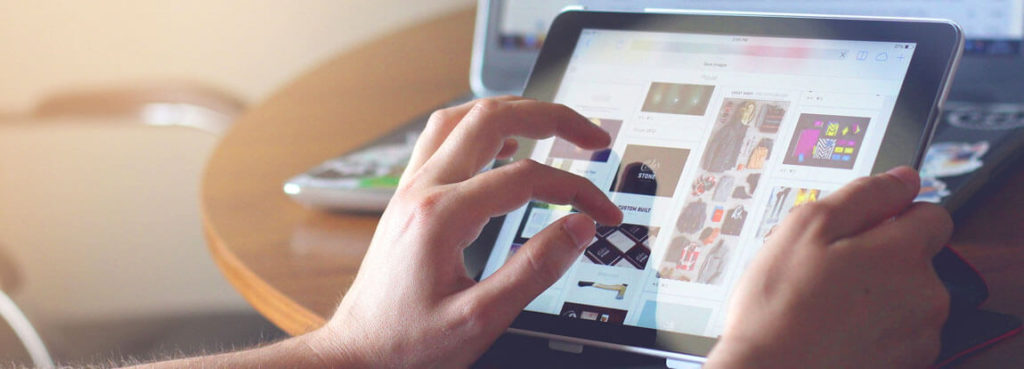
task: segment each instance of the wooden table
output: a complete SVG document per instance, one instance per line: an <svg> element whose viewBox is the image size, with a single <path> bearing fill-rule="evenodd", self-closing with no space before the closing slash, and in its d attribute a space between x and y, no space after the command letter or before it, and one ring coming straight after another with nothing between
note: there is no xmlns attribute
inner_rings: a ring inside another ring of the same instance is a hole
<svg viewBox="0 0 1024 369"><path fill-rule="evenodd" d="M289 334L302 334L325 323L354 277L377 222L376 216L330 214L307 210L290 201L280 190L284 180L330 157L354 148L467 91L474 13L470 8L400 31L343 54L294 80L266 101L244 114L219 144L208 164L202 185L202 208L205 229L213 257L227 278L258 311ZM992 283L993 296L988 306L992 309L1024 315L1024 244L1024 232L1019 215L1024 207L1024 197L1017 189L1024 188L1024 166L1018 166L1018 174L999 191L990 194L975 216L964 222L956 242ZM1018 339L995 348L966 362L964 367L1003 367L1006 362L1024 363L1024 339Z"/></svg>

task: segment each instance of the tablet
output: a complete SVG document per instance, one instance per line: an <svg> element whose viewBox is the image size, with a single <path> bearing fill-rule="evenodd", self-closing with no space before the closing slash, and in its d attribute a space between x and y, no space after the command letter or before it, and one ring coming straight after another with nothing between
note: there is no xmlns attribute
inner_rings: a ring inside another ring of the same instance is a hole
<svg viewBox="0 0 1024 369"><path fill-rule="evenodd" d="M947 21L725 13L656 14L648 13L601 13L569 11L556 18L525 90L525 96L569 105L610 133L614 141L608 150L584 151L559 138L525 144L530 159L586 177L605 190L625 214L622 226L601 226L585 252L560 280L533 301L511 326L513 332L550 338L558 342L614 348L680 360L703 360L723 330L733 286L769 236L793 208L822 199L852 180L903 165L918 166L930 138L964 44L959 26ZM533 202L504 217L480 278L488 277L543 227L576 210L569 207Z"/></svg>

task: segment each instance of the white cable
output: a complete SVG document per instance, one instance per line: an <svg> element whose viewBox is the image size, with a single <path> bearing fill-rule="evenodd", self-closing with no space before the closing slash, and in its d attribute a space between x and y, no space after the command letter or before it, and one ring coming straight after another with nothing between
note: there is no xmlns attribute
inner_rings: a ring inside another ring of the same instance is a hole
<svg viewBox="0 0 1024 369"><path fill-rule="evenodd" d="M7 322L24 345L30 356L34 364L38 368L54 368L55 365L39 335L22 312L6 294L0 291L0 314Z"/></svg>

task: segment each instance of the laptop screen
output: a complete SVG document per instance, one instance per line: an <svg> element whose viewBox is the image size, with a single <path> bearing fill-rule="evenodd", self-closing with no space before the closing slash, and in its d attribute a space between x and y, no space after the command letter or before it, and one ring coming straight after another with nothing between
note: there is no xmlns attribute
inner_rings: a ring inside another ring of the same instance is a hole
<svg viewBox="0 0 1024 369"><path fill-rule="evenodd" d="M1024 38L1024 0L918 0L878 1L822 0L812 1L800 0L594 0L582 1L590 9L640 10L645 9L681 9L780 12L802 13L931 18L941 18L954 20L964 28L968 41L965 52L971 55L1017 55L1022 53L1022 42Z"/></svg>
<svg viewBox="0 0 1024 369"><path fill-rule="evenodd" d="M499 40L501 48L505 50L540 50L547 31L554 18L564 7L578 3L578 1L566 0L514 0L503 2L499 27Z"/></svg>

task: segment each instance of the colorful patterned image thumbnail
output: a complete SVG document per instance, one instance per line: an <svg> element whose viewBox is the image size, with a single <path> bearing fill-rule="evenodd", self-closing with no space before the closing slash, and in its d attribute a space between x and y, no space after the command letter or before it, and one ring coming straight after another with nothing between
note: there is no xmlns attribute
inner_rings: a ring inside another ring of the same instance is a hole
<svg viewBox="0 0 1024 369"><path fill-rule="evenodd" d="M554 158L576 160L599 162L607 162L611 153L611 149L593 150L585 150L566 140L561 138L556 138L552 147L549 157ZM590 118L591 122L605 130L614 139L610 146L614 146L614 141L620 131L622 124L622 120L615 120L595 118Z"/></svg>
<svg viewBox="0 0 1024 369"><path fill-rule="evenodd" d="M616 192L663 197L672 197L674 193L690 154L690 150L684 149L637 145L628 145L625 150L619 170L611 189Z"/></svg>
<svg viewBox="0 0 1024 369"><path fill-rule="evenodd" d="M715 87L710 85L697 85L654 82L651 86L642 108L643 112L701 116L705 115L707 109Z"/></svg>
<svg viewBox="0 0 1024 369"><path fill-rule="evenodd" d="M781 221L794 209L805 204L815 202L828 195L830 192L817 189L798 188L786 187L774 187L769 198L765 213L756 235L759 238L763 238L768 237Z"/></svg>
<svg viewBox="0 0 1024 369"><path fill-rule="evenodd" d="M801 114L784 163L786 164L829 168L852 169L860 152L864 136L870 122L870 118L812 114Z"/></svg>
<svg viewBox="0 0 1024 369"><path fill-rule="evenodd" d="M597 264L645 270L651 252L651 246L655 241L659 228L640 225L623 224L616 227L601 226L597 227L597 233L592 243L587 248L584 254L587 258L583 260Z"/></svg>

